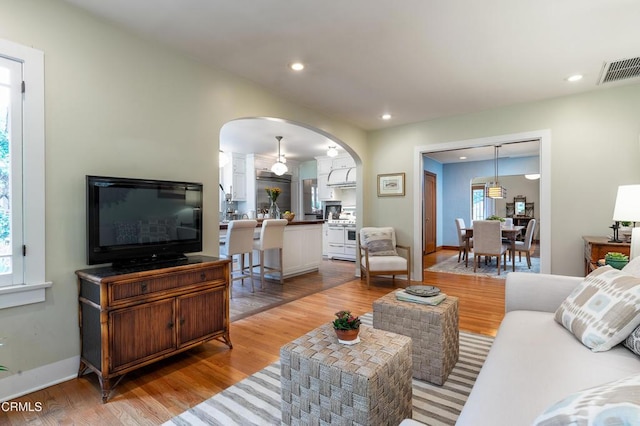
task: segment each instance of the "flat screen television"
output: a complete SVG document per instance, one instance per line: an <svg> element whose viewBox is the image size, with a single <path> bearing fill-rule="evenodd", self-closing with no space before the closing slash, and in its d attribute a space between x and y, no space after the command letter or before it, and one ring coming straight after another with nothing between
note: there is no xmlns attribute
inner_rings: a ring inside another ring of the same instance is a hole
<svg viewBox="0 0 640 426"><path fill-rule="evenodd" d="M113 263L113 267L121 267L182 259L189 253L202 251L202 237L203 233L202 214L203 184L197 183L96 176L86 176L87 194L87 264Z"/></svg>

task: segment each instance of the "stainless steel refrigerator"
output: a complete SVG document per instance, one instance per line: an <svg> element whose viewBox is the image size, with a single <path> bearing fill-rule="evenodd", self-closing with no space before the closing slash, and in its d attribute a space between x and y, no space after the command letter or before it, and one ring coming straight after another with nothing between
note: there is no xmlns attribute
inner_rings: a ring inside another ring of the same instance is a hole
<svg viewBox="0 0 640 426"><path fill-rule="evenodd" d="M256 208L258 212L269 208L270 202L266 189L268 187L277 187L282 191L277 199L277 204L281 213L291 210L291 184L292 176L287 174L280 176L268 171L257 170L256 175Z"/></svg>
<svg viewBox="0 0 640 426"><path fill-rule="evenodd" d="M317 179L305 179L302 181L303 185L303 211L305 220L309 220L322 219L323 214L322 211L321 204L318 197Z"/></svg>

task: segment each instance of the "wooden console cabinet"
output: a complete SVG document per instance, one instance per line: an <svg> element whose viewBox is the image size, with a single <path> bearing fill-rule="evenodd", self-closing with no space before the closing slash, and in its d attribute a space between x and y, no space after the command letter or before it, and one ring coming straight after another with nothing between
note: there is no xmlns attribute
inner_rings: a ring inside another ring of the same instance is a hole
<svg viewBox="0 0 640 426"><path fill-rule="evenodd" d="M232 349L229 333L229 260L202 256L196 256L159 267L143 266L121 269L103 267L76 271L79 288L79 319L81 346L81 353L78 378L89 368L98 375L102 393L102 403L106 402L112 389L126 373L213 339L219 340Z"/></svg>
<svg viewBox="0 0 640 426"><path fill-rule="evenodd" d="M597 263L599 259L603 259L608 252L616 252L624 254L628 256L630 255L630 243L617 243L609 242L609 237L591 236L583 236L584 244L584 250L585 268L584 272L586 276L598 267Z"/></svg>

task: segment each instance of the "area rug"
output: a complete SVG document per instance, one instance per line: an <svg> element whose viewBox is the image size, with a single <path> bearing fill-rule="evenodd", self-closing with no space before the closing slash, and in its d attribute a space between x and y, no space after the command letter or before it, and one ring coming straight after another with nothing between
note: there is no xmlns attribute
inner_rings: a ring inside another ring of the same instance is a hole
<svg viewBox="0 0 640 426"><path fill-rule="evenodd" d="M277 362L228 388L209 399L166 422L164 426L211 425L281 425L280 390L280 363ZM419 380L413 379L413 419L428 425L454 425L466 401L493 341L493 337L460 331L460 351L459 360L445 383L441 387ZM372 325L372 313L361 316L362 324Z"/></svg>
<svg viewBox="0 0 640 426"><path fill-rule="evenodd" d="M470 255L467 268L463 259L459 263L457 254L450 258L440 262L424 270L434 272L443 272L457 274L472 275L496 278L505 279L509 272L513 272L511 262L507 261L507 270L502 269L500 275L497 274L496 259L494 258L492 263L488 265L484 265L484 258L480 263L482 264L477 269L477 273L474 273L473 262L474 256ZM521 262L516 261L515 266L515 272L521 272L540 273L540 259L537 257L531 257L532 266L529 270L524 255ZM516 254L516 260L519 258Z"/></svg>

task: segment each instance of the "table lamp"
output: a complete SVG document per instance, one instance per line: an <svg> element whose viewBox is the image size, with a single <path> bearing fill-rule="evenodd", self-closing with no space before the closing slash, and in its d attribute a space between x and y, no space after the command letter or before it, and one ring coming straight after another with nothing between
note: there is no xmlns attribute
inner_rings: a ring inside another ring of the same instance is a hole
<svg viewBox="0 0 640 426"><path fill-rule="evenodd" d="M620 226L620 222L640 222L640 185L621 185L618 188L613 217L614 224L610 227L614 230L613 237L609 242L622 242L618 237L618 230Z"/></svg>

